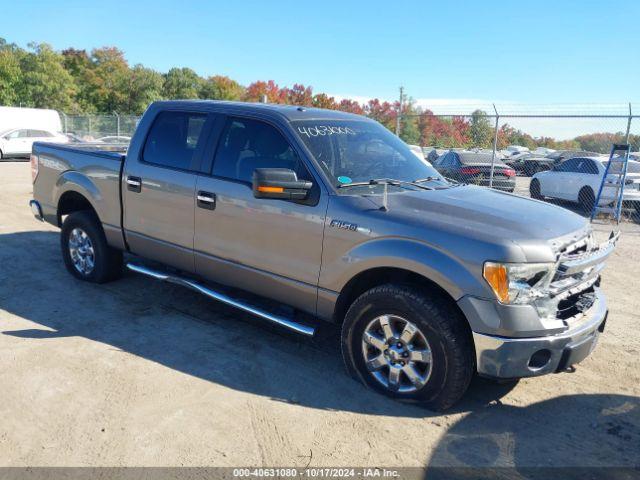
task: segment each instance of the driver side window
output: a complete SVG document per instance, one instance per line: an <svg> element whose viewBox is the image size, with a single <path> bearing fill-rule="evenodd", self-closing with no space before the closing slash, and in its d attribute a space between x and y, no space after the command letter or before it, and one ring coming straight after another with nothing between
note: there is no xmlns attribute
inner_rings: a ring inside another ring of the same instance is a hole
<svg viewBox="0 0 640 480"><path fill-rule="evenodd" d="M278 130L266 123L256 120L230 117L227 120L219 141L214 161L212 175L244 182L251 183L254 170L258 168L285 168L295 171L299 179L310 180L310 176L294 149Z"/></svg>

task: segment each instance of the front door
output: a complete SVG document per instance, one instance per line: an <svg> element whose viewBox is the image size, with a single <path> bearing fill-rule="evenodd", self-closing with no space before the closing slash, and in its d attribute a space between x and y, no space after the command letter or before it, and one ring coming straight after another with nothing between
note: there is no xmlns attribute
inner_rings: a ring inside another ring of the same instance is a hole
<svg viewBox="0 0 640 480"><path fill-rule="evenodd" d="M198 178L196 191L205 201L199 203L195 211L195 234L194 245L196 270L198 274L218 282L262 295L311 313L315 313L322 248L323 227L326 210L327 196L318 180L311 175L293 144L273 125L255 119L228 117L220 137L213 165L212 175L202 175ZM252 175L255 168L292 168L300 178L312 181L314 185L307 201L254 198L252 190Z"/></svg>
<svg viewBox="0 0 640 480"><path fill-rule="evenodd" d="M132 252L146 258L154 259L189 272L194 272L193 249L195 188L198 170L210 122L204 113L176 111L165 111L156 116L140 154L139 158L127 158L126 170L123 174L124 226L126 238Z"/></svg>
<svg viewBox="0 0 640 480"><path fill-rule="evenodd" d="M23 155L31 152L31 143L29 136L29 130L25 129L21 129L19 130L15 130L6 136L5 151L5 155Z"/></svg>

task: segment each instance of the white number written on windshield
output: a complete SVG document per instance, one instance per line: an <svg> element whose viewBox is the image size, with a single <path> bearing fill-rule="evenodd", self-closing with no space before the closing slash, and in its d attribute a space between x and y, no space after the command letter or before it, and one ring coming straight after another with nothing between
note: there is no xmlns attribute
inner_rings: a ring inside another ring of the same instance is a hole
<svg viewBox="0 0 640 480"><path fill-rule="evenodd" d="M330 135L356 135L356 132L350 128L345 126L337 126L315 125L317 126L302 127L298 127L298 131L301 135L305 135L309 138L314 137Z"/></svg>

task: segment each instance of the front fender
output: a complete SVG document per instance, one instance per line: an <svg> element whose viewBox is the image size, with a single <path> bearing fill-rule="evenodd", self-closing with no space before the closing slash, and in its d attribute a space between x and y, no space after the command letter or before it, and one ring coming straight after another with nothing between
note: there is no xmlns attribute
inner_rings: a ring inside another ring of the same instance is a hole
<svg viewBox="0 0 640 480"><path fill-rule="evenodd" d="M487 288L482 280L480 270L475 275L472 269L481 267L473 265L466 265L442 251L427 244L414 240L403 238L385 238L383 239L373 239L355 246L331 264L327 265L323 264L321 278L321 287L337 292L341 291L350 279L367 270L384 267L404 269L420 275L432 281L448 292L453 299L457 300L466 295L487 296Z"/></svg>

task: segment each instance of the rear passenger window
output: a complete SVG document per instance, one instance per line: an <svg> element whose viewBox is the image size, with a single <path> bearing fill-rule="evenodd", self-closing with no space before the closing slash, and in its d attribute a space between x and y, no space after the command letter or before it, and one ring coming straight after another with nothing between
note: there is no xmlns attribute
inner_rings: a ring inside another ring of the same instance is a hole
<svg viewBox="0 0 640 480"><path fill-rule="evenodd" d="M194 157L197 147L203 142L202 133L206 118L205 114L182 112L162 112L155 119L145 143L143 151L143 161L161 166L186 170L195 169Z"/></svg>
<svg viewBox="0 0 640 480"><path fill-rule="evenodd" d="M213 166L213 175L217 176L251 183L254 170L258 168L285 168L293 170L297 173L299 179L310 179L308 173L294 150L281 133L272 126L263 122L254 120L229 117L220 138Z"/></svg>

